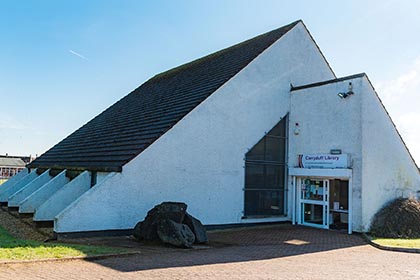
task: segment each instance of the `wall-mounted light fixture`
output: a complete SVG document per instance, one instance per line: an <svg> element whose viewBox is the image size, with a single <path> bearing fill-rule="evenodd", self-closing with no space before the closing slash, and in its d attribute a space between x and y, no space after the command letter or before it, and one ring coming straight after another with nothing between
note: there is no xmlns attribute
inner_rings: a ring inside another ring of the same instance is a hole
<svg viewBox="0 0 420 280"><path fill-rule="evenodd" d="M300 133L299 123L296 122L295 125L294 131L293 131L295 135L299 135Z"/></svg>
<svg viewBox="0 0 420 280"><path fill-rule="evenodd" d="M348 88L348 92L339 92L337 95L341 98L343 99L349 97L349 96L354 94L354 92L352 90L352 84L350 81Z"/></svg>

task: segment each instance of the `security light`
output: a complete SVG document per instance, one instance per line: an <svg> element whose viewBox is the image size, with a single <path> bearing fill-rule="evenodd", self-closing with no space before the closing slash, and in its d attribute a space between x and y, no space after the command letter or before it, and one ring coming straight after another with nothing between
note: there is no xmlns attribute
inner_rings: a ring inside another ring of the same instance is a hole
<svg viewBox="0 0 420 280"><path fill-rule="evenodd" d="M341 98L343 99L347 97L348 96L347 93L341 92L340 91L337 95Z"/></svg>
<svg viewBox="0 0 420 280"><path fill-rule="evenodd" d="M354 94L354 92L352 90L352 84L350 81L348 88L348 92L339 92L337 95L341 98L343 99L348 97L349 96Z"/></svg>

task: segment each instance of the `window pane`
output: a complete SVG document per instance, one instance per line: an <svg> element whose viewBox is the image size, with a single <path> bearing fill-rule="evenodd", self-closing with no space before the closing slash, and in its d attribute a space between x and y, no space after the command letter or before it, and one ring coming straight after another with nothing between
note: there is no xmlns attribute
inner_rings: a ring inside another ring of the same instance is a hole
<svg viewBox="0 0 420 280"><path fill-rule="evenodd" d="M245 188L252 189L259 189L264 188L264 165L252 164L246 163L246 169Z"/></svg>
<svg viewBox="0 0 420 280"><path fill-rule="evenodd" d="M301 194L301 198L303 199L312 200L323 200L324 186L323 181L319 180L312 180L306 179L302 185L301 190L302 190Z"/></svg>
<svg viewBox="0 0 420 280"><path fill-rule="evenodd" d="M266 165L265 167L266 171L265 188L268 189L283 189L284 185L284 173L285 167L283 166Z"/></svg>
<svg viewBox="0 0 420 280"><path fill-rule="evenodd" d="M264 138L263 138L246 154L246 160L264 160Z"/></svg>
<svg viewBox="0 0 420 280"><path fill-rule="evenodd" d="M283 214L283 191L245 191L245 215L249 216L258 215L279 215Z"/></svg>
<svg viewBox="0 0 420 280"><path fill-rule="evenodd" d="M245 181L245 215L250 216L265 216L280 215L284 214L284 185L285 173L286 151L286 118L284 118L246 154ZM259 161L262 163L256 163L251 161Z"/></svg>
<svg viewBox="0 0 420 280"><path fill-rule="evenodd" d="M323 207L322 205L308 204L303 204L303 218L304 222L318 224L322 225L323 223Z"/></svg>
<svg viewBox="0 0 420 280"><path fill-rule="evenodd" d="M276 138L267 136L266 139L266 147L265 160L270 161L275 161L279 162L284 163L285 159L285 139Z"/></svg>
<svg viewBox="0 0 420 280"><path fill-rule="evenodd" d="M272 135L286 137L286 118L284 118L267 134Z"/></svg>

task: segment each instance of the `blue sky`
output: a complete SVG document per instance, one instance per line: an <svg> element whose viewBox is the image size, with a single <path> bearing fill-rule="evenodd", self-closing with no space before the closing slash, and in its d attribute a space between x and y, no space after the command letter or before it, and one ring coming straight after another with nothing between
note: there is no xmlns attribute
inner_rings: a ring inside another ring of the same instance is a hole
<svg viewBox="0 0 420 280"><path fill-rule="evenodd" d="M165 70L279 27L299 19L303 20L337 75L344 76L361 72L367 73L385 104L417 161L420 162L420 38L420 18L417 13L420 7L415 1L321 1L149 1L11 1L0 1L0 154L39 155L154 75Z"/></svg>

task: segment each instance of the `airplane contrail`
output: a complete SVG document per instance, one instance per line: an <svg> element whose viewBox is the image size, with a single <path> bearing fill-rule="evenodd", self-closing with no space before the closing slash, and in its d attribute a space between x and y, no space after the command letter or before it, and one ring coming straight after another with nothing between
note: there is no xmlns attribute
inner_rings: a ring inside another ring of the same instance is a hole
<svg viewBox="0 0 420 280"><path fill-rule="evenodd" d="M69 50L70 53L79 57L80 58L84 59L85 60L89 60L87 58L79 53L76 52L72 50Z"/></svg>

